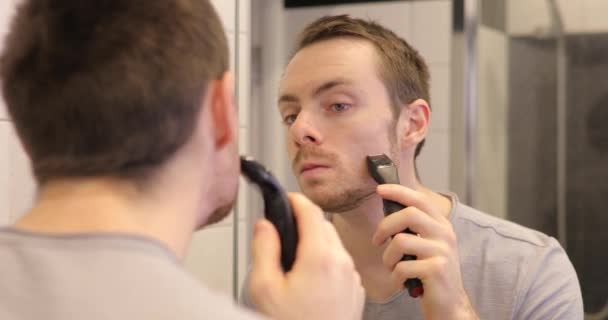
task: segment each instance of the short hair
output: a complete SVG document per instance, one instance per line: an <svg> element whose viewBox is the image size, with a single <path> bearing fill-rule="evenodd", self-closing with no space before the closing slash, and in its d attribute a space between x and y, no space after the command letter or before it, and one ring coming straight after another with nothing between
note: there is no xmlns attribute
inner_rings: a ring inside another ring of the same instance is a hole
<svg viewBox="0 0 608 320"><path fill-rule="evenodd" d="M33 173L40 185L53 178L99 176L139 177L148 176L189 140L193 133L208 81L220 78L229 67L227 41L221 22L212 5L206 0L113 0L93 1L71 0L26 0L19 7L6 40L0 68L3 95L18 135L32 162Z"/></svg>
<svg viewBox="0 0 608 320"><path fill-rule="evenodd" d="M426 100L430 105L430 95L429 90L430 74L426 63L419 53L404 40L388 29L375 22L351 17L347 15L336 15L323 17L309 24L300 34L296 47L295 53L306 47L318 42L331 39L349 37L361 39L371 42L375 47L380 59L380 64L378 68L379 75L388 91L393 107L393 113L396 118L399 114L399 107L405 103L410 103L420 98ZM423 140L416 146L415 157L418 156L425 141Z"/></svg>

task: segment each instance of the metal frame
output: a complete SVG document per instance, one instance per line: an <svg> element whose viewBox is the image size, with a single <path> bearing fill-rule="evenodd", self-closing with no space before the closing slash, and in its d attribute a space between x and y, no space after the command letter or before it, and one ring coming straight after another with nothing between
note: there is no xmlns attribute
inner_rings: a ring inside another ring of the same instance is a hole
<svg viewBox="0 0 608 320"><path fill-rule="evenodd" d="M456 132L451 145L464 145L464 153L460 147L452 148L451 153L453 157L450 182L452 189L461 194L465 203L474 206L476 202L475 189L477 158L477 94L478 82L477 67L478 63L477 48L477 35L479 16L479 0L453 0L453 7L452 67L451 90L454 117L452 119L453 132Z"/></svg>
<svg viewBox="0 0 608 320"><path fill-rule="evenodd" d="M233 211L233 245L232 282L232 292L234 301L238 301L239 283L239 202L237 197ZM240 63L239 59L240 51L240 43L239 39L240 27L240 0L235 0L235 26L234 49L234 69L235 74L234 81L235 95L237 102L241 94L239 84L239 80L242 75L240 73Z"/></svg>

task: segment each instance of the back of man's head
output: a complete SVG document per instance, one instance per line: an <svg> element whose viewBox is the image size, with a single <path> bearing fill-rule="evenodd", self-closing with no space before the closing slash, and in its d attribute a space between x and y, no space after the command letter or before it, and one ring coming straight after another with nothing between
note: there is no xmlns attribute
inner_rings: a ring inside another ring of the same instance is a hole
<svg viewBox="0 0 608 320"><path fill-rule="evenodd" d="M373 44L379 57L378 74L386 87L392 102L395 116L397 118L402 105L410 103L418 99L423 99L430 103L429 83L430 79L429 69L421 55L403 39L398 36L392 31L377 23L344 15L323 17L311 23L300 33L296 48L296 53L302 49L318 42L339 38L350 38L366 40ZM419 154L424 142L424 140L417 145L415 156Z"/></svg>
<svg viewBox="0 0 608 320"><path fill-rule="evenodd" d="M206 0L27 0L20 6L5 44L1 68L3 94L18 135L31 159L35 178L42 184L52 179L66 177L109 176L144 178L185 144L193 133L208 81L220 77L228 68L228 48L222 25L211 4Z"/></svg>

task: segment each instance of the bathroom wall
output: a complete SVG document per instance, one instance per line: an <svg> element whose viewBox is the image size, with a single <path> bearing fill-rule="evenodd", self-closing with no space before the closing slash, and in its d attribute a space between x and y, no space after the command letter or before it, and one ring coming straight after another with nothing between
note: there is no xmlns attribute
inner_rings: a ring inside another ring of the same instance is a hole
<svg viewBox="0 0 608 320"><path fill-rule="evenodd" d="M35 194L35 184L29 170L29 161L20 144L16 137L13 127L6 111L5 104L0 97L0 225L9 223L13 221L21 214L30 207L33 198ZM20 1L14 0L7 0L0 2L0 38L3 40L9 28L9 22L15 11L16 4ZM3 43L0 43L0 51L3 47Z"/></svg>

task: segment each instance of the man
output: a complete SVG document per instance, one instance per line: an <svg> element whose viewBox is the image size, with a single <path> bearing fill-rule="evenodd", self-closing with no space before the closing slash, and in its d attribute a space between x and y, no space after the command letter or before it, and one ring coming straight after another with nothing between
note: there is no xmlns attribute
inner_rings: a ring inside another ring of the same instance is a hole
<svg viewBox="0 0 608 320"><path fill-rule="evenodd" d="M118 0L94 1L66 0L29 0L20 6L6 43L2 61L3 94L20 140L30 157L39 188L38 198L32 209L13 226L0 230L0 319L254 319L260 316L238 309L230 301L203 288L180 266L193 232L225 217L235 197L239 171L236 137L237 126L226 40L219 18L206 0L156 1ZM256 225L253 247L252 291L264 314L277 319L360 319L364 293L352 261L320 209L301 196L293 194L291 198L301 237L293 270L285 276L280 267L278 234L267 220Z"/></svg>
<svg viewBox="0 0 608 320"><path fill-rule="evenodd" d="M366 291L365 319L583 319L582 302L577 276L567 256L556 240L538 232L492 217L461 204L454 194L439 194L423 186L416 175L415 160L420 151L429 127L431 111L429 103L429 71L422 57L405 41L378 24L345 16L333 16L319 19L303 30L294 55L287 66L280 82L278 108L287 129L288 151L300 189L325 211L354 260ZM397 166L402 185L376 185L366 169L366 155L388 154ZM403 287L404 280L419 277L425 291L419 299L411 298ZM408 207L387 217L383 215L381 198L398 202ZM416 261L400 261L405 254L418 256ZM417 235L401 233L408 228L415 231ZM245 295L245 303L251 303Z"/></svg>

